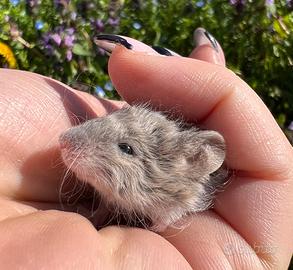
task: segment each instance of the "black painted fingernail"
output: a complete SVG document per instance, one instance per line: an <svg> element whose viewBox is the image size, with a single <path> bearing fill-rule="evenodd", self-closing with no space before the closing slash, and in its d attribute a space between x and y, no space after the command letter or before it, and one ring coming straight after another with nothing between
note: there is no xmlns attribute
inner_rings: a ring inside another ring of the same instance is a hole
<svg viewBox="0 0 293 270"><path fill-rule="evenodd" d="M152 46L153 49L157 52L162 55L169 56L174 56L169 50L163 47L157 46Z"/></svg>
<svg viewBox="0 0 293 270"><path fill-rule="evenodd" d="M110 54L114 49L116 45L116 44L120 44L124 46L124 47L128 49L132 49L133 46L125 39L120 36L116 35L108 34L102 34L95 37L94 41L96 44L98 46L106 51Z"/></svg>
<svg viewBox="0 0 293 270"><path fill-rule="evenodd" d="M219 52L219 47L218 43L214 37L206 30L203 28L197 28L194 32L194 41L196 46L198 47L204 45L209 44L217 51L215 52Z"/></svg>
<svg viewBox="0 0 293 270"><path fill-rule="evenodd" d="M205 30L204 35L205 33L205 35L209 40L216 51L218 52L218 44L216 40L209 32Z"/></svg>

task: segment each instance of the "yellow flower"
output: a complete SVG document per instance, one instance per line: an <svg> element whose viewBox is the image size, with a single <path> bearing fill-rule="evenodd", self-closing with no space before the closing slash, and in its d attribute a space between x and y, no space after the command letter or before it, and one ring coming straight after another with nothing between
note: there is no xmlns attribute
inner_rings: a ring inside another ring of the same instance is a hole
<svg viewBox="0 0 293 270"><path fill-rule="evenodd" d="M4 60L4 63L7 62L9 67L11 68L15 68L16 66L16 60L12 51L9 46L1 42L0 43L0 64L1 62L1 58L5 59Z"/></svg>

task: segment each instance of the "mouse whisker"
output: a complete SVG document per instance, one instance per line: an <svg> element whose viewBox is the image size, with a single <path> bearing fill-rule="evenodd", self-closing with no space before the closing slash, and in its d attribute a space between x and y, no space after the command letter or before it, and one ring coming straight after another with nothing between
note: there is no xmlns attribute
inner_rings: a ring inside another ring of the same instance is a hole
<svg viewBox="0 0 293 270"><path fill-rule="evenodd" d="M68 196L67 203L68 205L73 206L71 205L76 205L77 203L84 194L84 193L86 189L86 182L84 181L75 180L76 183L73 189L72 188L72 193L69 198ZM74 201L70 202L70 199L74 198L75 198Z"/></svg>
<svg viewBox="0 0 293 270"><path fill-rule="evenodd" d="M141 218L140 215L137 214L136 210L132 209L134 210L132 210L134 215L136 219L139 223L138 225L140 225L145 229L149 228L148 227L144 219L145 218ZM131 220L131 215L129 215L129 219ZM136 225L138 224L133 224Z"/></svg>
<svg viewBox="0 0 293 270"><path fill-rule="evenodd" d="M64 208L62 197L62 194L64 197L64 194L62 191L64 187L66 180L67 179L73 174L71 170L71 169L78 158L82 153L83 150L81 149L79 153L80 154L77 154L75 158L67 168L67 170L66 170L60 185L59 190L59 201L61 205L62 208ZM67 194L69 192L64 193Z"/></svg>
<svg viewBox="0 0 293 270"><path fill-rule="evenodd" d="M91 209L90 214L91 212L91 216L92 218L100 207L101 205L101 200L99 200L99 203L97 207L95 209L95 206L98 196L99 198L97 190L95 188L94 191L92 199Z"/></svg>
<svg viewBox="0 0 293 270"><path fill-rule="evenodd" d="M75 114L72 112L70 112L70 116L73 121L74 125L73 123L74 127L76 125L78 125L88 120L87 118L79 115L79 116Z"/></svg>
<svg viewBox="0 0 293 270"><path fill-rule="evenodd" d="M64 167L64 163L61 156L60 155L57 159L52 161L51 166L53 168L57 168L62 166L63 167Z"/></svg>
<svg viewBox="0 0 293 270"><path fill-rule="evenodd" d="M63 191L66 181L69 180L68 183L70 183L70 177L71 179L72 172L68 170L67 169L62 178L62 179L59 189L58 195L59 197L59 202L61 206L61 209L64 209L63 199L67 197L68 191L65 192Z"/></svg>
<svg viewBox="0 0 293 270"><path fill-rule="evenodd" d="M74 205L79 198L80 196L75 200L72 203L71 200L78 194L79 194L80 189L81 191L81 187L83 182L80 183L77 179L74 182L74 186L70 189L72 190L67 191L64 195L68 195L69 196L65 199L67 199L66 201L67 205L71 206Z"/></svg>

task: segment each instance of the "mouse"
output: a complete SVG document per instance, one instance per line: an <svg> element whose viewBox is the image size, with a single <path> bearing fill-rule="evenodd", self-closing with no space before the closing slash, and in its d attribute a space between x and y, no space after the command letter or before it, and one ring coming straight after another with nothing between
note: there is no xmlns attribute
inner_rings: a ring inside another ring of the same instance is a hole
<svg viewBox="0 0 293 270"><path fill-rule="evenodd" d="M84 181L89 184L98 192L102 199L110 208L122 213L129 218L134 217L150 221L147 229L158 232L174 225L185 216L209 209L213 204L214 198L216 193L226 180L226 174L223 168L226 150L225 140L221 134L212 130L203 130L193 125L186 124L183 120L172 119L164 113L152 110L147 106L137 105L123 107L105 116L92 119L71 128L60 135L59 140L62 159L65 164L77 177L80 181Z"/></svg>

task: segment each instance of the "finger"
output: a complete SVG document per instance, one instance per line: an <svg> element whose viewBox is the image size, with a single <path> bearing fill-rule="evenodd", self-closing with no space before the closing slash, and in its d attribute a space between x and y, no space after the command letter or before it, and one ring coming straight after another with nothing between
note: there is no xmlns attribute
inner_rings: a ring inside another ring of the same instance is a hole
<svg viewBox="0 0 293 270"><path fill-rule="evenodd" d="M180 231L170 228L162 234L168 241L174 245L187 260L193 269L262 269L262 264L252 248L244 239L223 220L216 214L212 211L207 211L195 215L186 220L187 227Z"/></svg>
<svg viewBox="0 0 293 270"><path fill-rule="evenodd" d="M43 211L8 219L0 223L0 233L1 237L0 254L1 258L0 265L0 269L19 269L17 268L29 269L107 269L185 269L192 270L184 258L174 247L161 237L145 230L135 229L126 229L114 227L109 227L98 232L87 220L76 214L57 211ZM157 260L158 256L162 259Z"/></svg>
<svg viewBox="0 0 293 270"><path fill-rule="evenodd" d="M191 53L189 57L208 62L225 66L225 57L222 49L221 46L215 38L207 31L203 28L197 28L194 33L194 42L196 46L194 50Z"/></svg>
<svg viewBox="0 0 293 270"><path fill-rule="evenodd" d="M163 235L183 254L193 268L206 269L200 264L213 265L228 265L231 267L223 266L223 269L262 269L261 265L267 265L269 269L287 269L292 254L293 238L292 223L293 225L293 212L292 214L293 201L291 197L293 190L292 179L281 181L273 181L235 177L231 183L224 192L219 194L215 202L215 211L208 211L194 215L191 220L186 222L187 228L182 231L171 229L167 230ZM213 256L206 256L206 254L213 254ZM207 269L213 269L216 267L211 267Z"/></svg>
<svg viewBox="0 0 293 270"><path fill-rule="evenodd" d="M232 72L218 65L214 65L193 59L174 57L158 57L130 51L123 48L117 48L110 57L109 66L110 75L114 84L123 98L130 103L151 101L154 106L158 106L162 109L171 110L178 109L186 119L196 122L200 122L207 128L219 131L224 137L227 143L227 163L230 168L257 176L287 175L291 168L288 164L288 158L292 158L292 148L270 113L258 96L241 80Z"/></svg>
<svg viewBox="0 0 293 270"><path fill-rule="evenodd" d="M101 34L96 37L94 41L95 41L96 45L103 49L104 50L110 55L117 45L122 45L125 47L134 51L138 51L147 53L153 55L175 56L181 56L169 49L155 45L153 46L149 46L139 41L129 37L119 35L107 34Z"/></svg>
<svg viewBox="0 0 293 270"><path fill-rule="evenodd" d="M227 144L227 164L237 172L231 188L222 193L216 203L216 211L241 237L247 241L249 245L281 246L276 254L257 254L268 263L274 262L284 264L288 260L290 242L293 238L291 229L292 217L283 218L292 206L292 182L283 179L292 179L292 148L274 120L267 108L252 90L242 81L231 72L220 66L185 58L168 58L151 56L132 52L120 48L115 50L110 59L109 70L113 81L122 96L130 103L152 101L153 105L165 110L177 108L181 111L185 118L201 124L206 128L216 130L223 134ZM190 240L194 239L192 234L189 234ZM282 233L277 230L278 226L282 229Z"/></svg>
<svg viewBox="0 0 293 270"><path fill-rule="evenodd" d="M104 236L106 241L114 246L119 244L118 248L116 247L115 267L112 269L186 269L190 270L192 269L180 252L169 243L162 237L147 230L115 227L106 227L99 232ZM128 259L129 254L131 254L131 259ZM113 251L113 248L109 249Z"/></svg>
<svg viewBox="0 0 293 270"><path fill-rule="evenodd" d="M60 134L73 125L90 118L101 115L118 108L121 104L105 100L98 101L95 97L76 91L61 83L46 77L31 73L14 70L10 70L0 69L0 84L1 88L0 97L0 118L1 134L0 146L1 152L0 157L1 173L3 176L0 182L0 194L22 200L53 201L59 200L58 196L60 185L63 179L67 185L68 183L64 177L64 169L60 155L58 140Z"/></svg>
<svg viewBox="0 0 293 270"><path fill-rule="evenodd" d="M215 211L227 221L245 240L253 249L256 254L262 261L272 265L272 269L286 269L286 265L288 266L292 254L293 240L293 232L292 228L293 220L293 214L292 210L293 204L292 194L293 190L293 177L289 175L280 181L271 181L275 179L264 179L236 176L223 193L218 195L215 205ZM233 244L233 248L237 250L237 245Z"/></svg>

